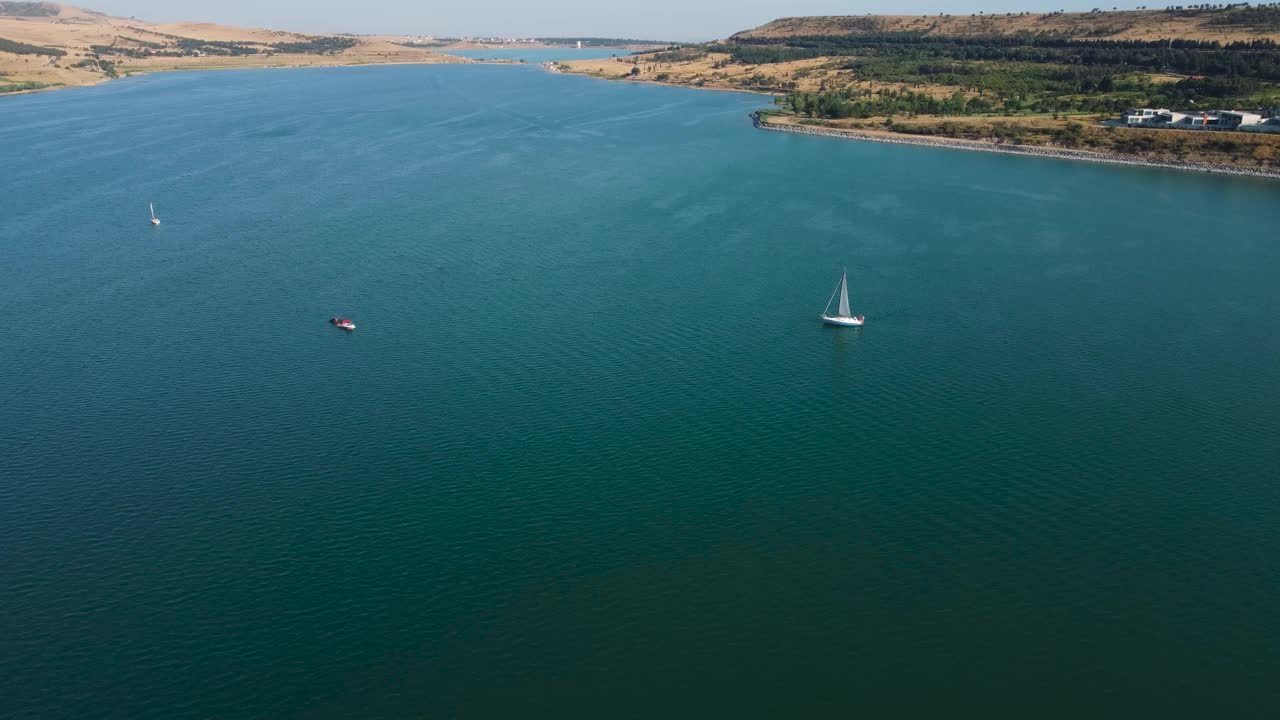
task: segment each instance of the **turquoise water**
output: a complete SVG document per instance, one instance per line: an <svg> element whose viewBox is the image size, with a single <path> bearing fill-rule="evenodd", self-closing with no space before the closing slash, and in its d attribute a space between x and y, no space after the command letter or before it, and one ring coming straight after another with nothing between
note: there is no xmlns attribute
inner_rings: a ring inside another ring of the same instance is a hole
<svg viewBox="0 0 1280 720"><path fill-rule="evenodd" d="M0 407L0 583L5 588L0 668L1 715L18 718L696 716L1272 717L1280 708L1280 490L1279 183L1248 179L764 133L750 127L758 97L599 81L507 66L401 66L150 75L92 88L0 99L0 280L7 320L0 361L9 386ZM845 265L863 330L822 327L817 317ZM356 319L351 335L326 323L336 313ZM146 224L152 200L164 225Z"/></svg>
<svg viewBox="0 0 1280 720"><path fill-rule="evenodd" d="M530 63L540 63L550 61L596 59L630 55L633 51L617 48L553 48L501 48L478 50L467 50L451 51L447 54L483 60L520 60Z"/></svg>

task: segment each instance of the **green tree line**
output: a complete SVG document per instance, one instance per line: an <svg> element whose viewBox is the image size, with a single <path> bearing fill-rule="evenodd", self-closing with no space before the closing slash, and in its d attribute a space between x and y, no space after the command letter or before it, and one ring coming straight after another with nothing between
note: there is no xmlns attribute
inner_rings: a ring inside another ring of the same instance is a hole
<svg viewBox="0 0 1280 720"><path fill-rule="evenodd" d="M18 54L55 56L60 57L66 55L65 51L59 49L33 45L16 41L0 38L0 51Z"/></svg>
<svg viewBox="0 0 1280 720"><path fill-rule="evenodd" d="M835 88L816 92L791 91L782 102L799 115L826 118L865 118L898 114L915 115L964 115L1023 112L1040 113L1065 112L1116 113L1137 105L1183 108L1198 106L1240 106L1264 86L1258 81L1245 78L1189 78L1175 84L1153 85L1129 76L1094 75L1081 69L1064 68L1057 72L1058 78L1041 83L1027 82L1030 77L995 73L1000 78L1010 77L1013 83L985 82L975 84L984 90L976 95L957 90L944 99L910 89L873 91L864 87ZM976 85L954 82L958 77L948 77L949 84Z"/></svg>
<svg viewBox="0 0 1280 720"><path fill-rule="evenodd" d="M312 54L334 54L358 45L358 41L352 38L338 37L330 37L322 37L303 42L289 42L275 43L271 46L277 51L285 53Z"/></svg>
<svg viewBox="0 0 1280 720"><path fill-rule="evenodd" d="M1137 69L1145 69L1153 72L1167 69L1192 74L1235 75L1280 82L1280 45L1268 38L1223 44L1216 41L1178 40L1153 41L1075 40L1046 35L1032 35L955 38L928 36L912 33L883 33L855 36L804 36L788 38L786 44L752 38L726 45L712 45L709 50L729 53L733 62L747 65L784 62L823 56L850 56L920 61L995 61Z"/></svg>

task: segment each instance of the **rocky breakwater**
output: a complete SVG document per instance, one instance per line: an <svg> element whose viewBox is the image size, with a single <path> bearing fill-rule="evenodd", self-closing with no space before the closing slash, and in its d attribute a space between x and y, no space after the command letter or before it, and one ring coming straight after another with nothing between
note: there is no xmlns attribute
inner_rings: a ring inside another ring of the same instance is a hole
<svg viewBox="0 0 1280 720"><path fill-rule="evenodd" d="M1215 164L1184 161L1152 160L1130 155L1102 153L1050 147L991 143L970 140L871 132L849 129L770 123L757 112L750 115L756 128L767 130L886 143L943 147L974 151L1019 154L1064 159L1236 175L1280 179L1280 170L1241 168Z"/></svg>

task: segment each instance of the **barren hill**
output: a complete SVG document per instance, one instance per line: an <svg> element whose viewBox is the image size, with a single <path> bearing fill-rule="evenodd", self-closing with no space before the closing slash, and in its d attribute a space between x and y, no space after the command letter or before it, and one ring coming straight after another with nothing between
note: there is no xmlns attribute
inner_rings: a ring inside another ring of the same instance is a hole
<svg viewBox="0 0 1280 720"><path fill-rule="evenodd" d="M1041 33L1081 40L1146 40L1179 39L1227 42L1267 38L1280 41L1280 7L1248 7L1239 6L1206 9L1107 11L1072 13L1004 13L965 15L903 16L823 16L782 18L753 29L735 34L731 39L741 41L784 40L789 37L826 36L911 32L929 36L960 37L980 37Z"/></svg>
<svg viewBox="0 0 1280 720"><path fill-rule="evenodd" d="M73 6L44 2L0 2L0 93L53 86L93 84L121 73L154 70L414 62L458 62L462 60L397 43L403 38L387 37L321 36L283 31L191 22L158 24L130 18L120 18Z"/></svg>

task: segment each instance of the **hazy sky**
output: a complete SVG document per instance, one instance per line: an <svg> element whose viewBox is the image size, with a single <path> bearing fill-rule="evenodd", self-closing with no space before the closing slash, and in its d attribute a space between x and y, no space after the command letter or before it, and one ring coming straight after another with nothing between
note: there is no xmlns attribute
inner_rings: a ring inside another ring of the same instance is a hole
<svg viewBox="0 0 1280 720"><path fill-rule="evenodd" d="M534 36L600 36L671 40L705 40L718 38L783 16L847 14L918 14L1027 11L1113 7L1095 0L1071 3L1062 0L872 0L865 2L841 2L837 0L66 0L73 4L112 14L158 22L193 20L319 33L339 32L404 34Z"/></svg>

